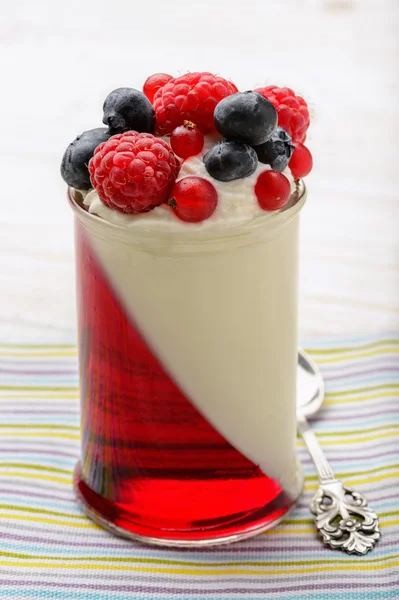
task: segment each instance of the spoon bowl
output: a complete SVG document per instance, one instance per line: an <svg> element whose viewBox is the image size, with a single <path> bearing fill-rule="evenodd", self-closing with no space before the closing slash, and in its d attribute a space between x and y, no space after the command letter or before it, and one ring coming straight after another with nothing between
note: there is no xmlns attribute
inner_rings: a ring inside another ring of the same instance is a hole
<svg viewBox="0 0 399 600"><path fill-rule="evenodd" d="M319 369L313 360L301 349L298 349L298 355L297 378L297 394L296 401L297 413L302 416L307 417L316 413L320 408L323 402L325 393L325 387L323 378Z"/></svg>

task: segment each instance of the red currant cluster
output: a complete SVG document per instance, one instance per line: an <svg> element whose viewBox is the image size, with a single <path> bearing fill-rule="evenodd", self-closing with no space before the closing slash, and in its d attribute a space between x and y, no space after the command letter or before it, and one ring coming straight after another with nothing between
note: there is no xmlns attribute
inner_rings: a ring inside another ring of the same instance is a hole
<svg viewBox="0 0 399 600"><path fill-rule="evenodd" d="M289 200L291 193L291 187L288 179L282 173L272 170L266 170L261 173L258 178L255 187L255 193L261 207L265 210L277 210L283 208ZM302 143L297 143L289 164L292 176L297 180L301 179L310 173L313 165L313 160L310 152Z"/></svg>

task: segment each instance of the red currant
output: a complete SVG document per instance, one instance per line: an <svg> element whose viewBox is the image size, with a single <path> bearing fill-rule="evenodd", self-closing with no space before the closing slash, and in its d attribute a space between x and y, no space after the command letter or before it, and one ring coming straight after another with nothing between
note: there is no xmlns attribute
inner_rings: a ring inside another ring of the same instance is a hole
<svg viewBox="0 0 399 600"><path fill-rule="evenodd" d="M156 92L162 87L173 77L165 73L156 73L147 78L145 82L143 87L143 91L147 98L152 103Z"/></svg>
<svg viewBox="0 0 399 600"><path fill-rule="evenodd" d="M294 178L295 179L299 179L304 177L308 175L312 169L313 165L313 161L312 156L310 152L307 147L300 143L295 145L295 149L289 163L289 167Z"/></svg>
<svg viewBox="0 0 399 600"><path fill-rule="evenodd" d="M168 202L169 206L173 209L177 217L183 221L188 222L195 223L203 221L209 218L214 212L217 206L218 198L216 190L212 184L207 180L197 176L189 176L182 179L175 184L172 190L172 197Z"/></svg>
<svg viewBox="0 0 399 600"><path fill-rule="evenodd" d="M255 193L261 208L267 211L277 210L283 207L289 200L291 193L291 188L289 180L281 173L271 170L265 170L258 177L255 187Z"/></svg>
<svg viewBox="0 0 399 600"><path fill-rule="evenodd" d="M184 121L184 125L175 128L172 133L170 139L171 146L176 155L184 159L194 156L200 153L204 145L204 135L196 125L189 121Z"/></svg>

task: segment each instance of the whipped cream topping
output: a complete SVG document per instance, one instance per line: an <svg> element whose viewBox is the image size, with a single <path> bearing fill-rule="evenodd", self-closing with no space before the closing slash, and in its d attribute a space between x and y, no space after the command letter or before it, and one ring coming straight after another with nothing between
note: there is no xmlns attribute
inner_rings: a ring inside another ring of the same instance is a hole
<svg viewBox="0 0 399 600"><path fill-rule="evenodd" d="M260 217L264 218L267 213L271 215L282 211L274 211L266 212L260 206L257 200L254 189L258 177L262 171L270 170L270 166L259 162L255 172L248 177L226 182L219 181L210 176L205 167L203 157L208 151L220 138L216 136L206 136L204 147L201 153L184 161L178 176L177 181L189 176L199 176L211 182L218 194L218 205L212 216L206 220L199 223L190 223L184 222L177 218L172 209L166 205L161 205L149 212L135 215L128 215L109 208L102 203L96 190L91 191L84 197L84 203L88 208L89 212L98 216L109 222L121 227L137 228L147 230L159 229L170 232L187 232L189 228L193 231L215 230L239 226L250 222ZM282 173L290 180L292 193L295 191L296 185L288 166Z"/></svg>

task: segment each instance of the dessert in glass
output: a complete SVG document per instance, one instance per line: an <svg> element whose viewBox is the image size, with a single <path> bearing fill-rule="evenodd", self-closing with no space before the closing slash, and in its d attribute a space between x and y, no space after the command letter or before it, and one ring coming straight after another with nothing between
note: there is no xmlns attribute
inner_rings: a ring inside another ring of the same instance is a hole
<svg viewBox="0 0 399 600"><path fill-rule="evenodd" d="M307 196L301 179L311 171L311 154L303 144L310 118L305 101L288 88L272 86L240 93L233 83L209 73L191 73L175 78L161 73L148 78L142 92L131 88L117 88L104 100L104 127L83 133L66 149L61 168L75 217L81 416L81 459L75 470L75 487L80 505L92 519L118 535L159 545L192 546L224 543L250 537L278 523L294 505L303 487L302 471L296 455L297 274L299 213Z"/></svg>

